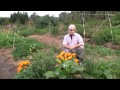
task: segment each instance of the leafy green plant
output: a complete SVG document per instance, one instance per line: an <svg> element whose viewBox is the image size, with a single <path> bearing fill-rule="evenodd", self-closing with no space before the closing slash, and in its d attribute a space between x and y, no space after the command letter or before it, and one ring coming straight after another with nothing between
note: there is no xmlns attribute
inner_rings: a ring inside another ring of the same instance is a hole
<svg viewBox="0 0 120 90"><path fill-rule="evenodd" d="M49 70L53 70L55 63L55 58L52 52L51 54L51 51L45 51L42 50L38 51L39 52L33 54L33 59L31 60L31 64L28 68L24 70L19 73L18 72L14 78L17 79L45 79L44 73Z"/></svg>
<svg viewBox="0 0 120 90"><path fill-rule="evenodd" d="M15 59L19 59L28 55L29 55L29 52L30 44L24 42L20 43L15 49L14 48L13 55Z"/></svg>
<svg viewBox="0 0 120 90"><path fill-rule="evenodd" d="M55 78L53 79L70 79L74 78L74 74L77 73L79 73L83 71L84 69L82 65L78 65L73 61L75 60L64 60L60 65L56 66L55 70L51 71L48 71L44 74L46 78L47 79L51 78L51 79Z"/></svg>
<svg viewBox="0 0 120 90"><path fill-rule="evenodd" d="M72 54L67 52L62 51L59 55L56 56L56 62L57 60L58 64L56 64L56 66L54 70L50 71L48 71L44 74L47 79L49 78L64 79L69 79L74 78L74 74L82 72L84 70L83 66L78 64L78 61L80 60L76 59L76 55L77 54L73 53Z"/></svg>
<svg viewBox="0 0 120 90"><path fill-rule="evenodd" d="M99 61L97 62L93 62L89 60L88 60L83 63L84 69L84 70L81 74L83 78L91 79L89 78L94 79L117 79L118 78L119 80L120 76L119 74L120 74L119 68L120 70L120 64L119 66L120 61L119 60L106 62Z"/></svg>
<svg viewBox="0 0 120 90"><path fill-rule="evenodd" d="M105 30L101 30L94 34L94 35L91 40L95 43L99 45L101 44L105 44L104 43L112 41L112 37L111 32L109 29L103 29Z"/></svg>
<svg viewBox="0 0 120 90"><path fill-rule="evenodd" d="M113 26L118 25L120 24L120 13L116 13L115 16L114 16L110 19L112 19L112 24Z"/></svg>
<svg viewBox="0 0 120 90"><path fill-rule="evenodd" d="M25 57L33 53L39 51L37 50L42 49L46 46L45 45L35 40L31 39L24 39L24 41L22 42L17 44L16 47L13 52L13 57L17 60L21 58Z"/></svg>
<svg viewBox="0 0 120 90"><path fill-rule="evenodd" d="M59 30L57 27L53 27L51 30L51 34L54 35L58 35L60 31Z"/></svg>
<svg viewBox="0 0 120 90"><path fill-rule="evenodd" d="M0 33L0 39L1 37L0 41L0 45L1 49L3 47L9 48L7 47L12 47L14 42L14 46L16 46L16 44L20 43L23 39L20 37L15 33L9 32L11 33Z"/></svg>
<svg viewBox="0 0 120 90"><path fill-rule="evenodd" d="M86 38L90 38L95 30L91 28L87 27L85 27L83 28L82 24L76 24L76 29L77 27L76 32L79 33L83 38L84 36L84 29L85 31L85 36Z"/></svg>

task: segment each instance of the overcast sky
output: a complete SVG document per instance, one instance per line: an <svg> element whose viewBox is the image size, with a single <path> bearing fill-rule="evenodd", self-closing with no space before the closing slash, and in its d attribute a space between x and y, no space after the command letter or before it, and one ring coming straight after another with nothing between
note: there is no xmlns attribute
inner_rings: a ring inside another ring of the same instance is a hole
<svg viewBox="0 0 120 90"><path fill-rule="evenodd" d="M27 12L28 13L28 17L29 16L35 12L36 12L36 14L40 16L45 16L43 15L50 14L48 15L58 17L61 12L68 12L68 13L72 11L20 11L20 12L24 13L22 12ZM17 11L0 11L0 17L10 17L11 14L15 12L19 12Z"/></svg>

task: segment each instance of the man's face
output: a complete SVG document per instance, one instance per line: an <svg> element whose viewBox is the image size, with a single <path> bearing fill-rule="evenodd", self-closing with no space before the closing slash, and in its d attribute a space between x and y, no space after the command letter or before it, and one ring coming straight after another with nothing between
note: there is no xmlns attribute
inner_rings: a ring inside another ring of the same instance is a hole
<svg viewBox="0 0 120 90"><path fill-rule="evenodd" d="M72 35L75 33L75 29L69 29L69 34Z"/></svg>

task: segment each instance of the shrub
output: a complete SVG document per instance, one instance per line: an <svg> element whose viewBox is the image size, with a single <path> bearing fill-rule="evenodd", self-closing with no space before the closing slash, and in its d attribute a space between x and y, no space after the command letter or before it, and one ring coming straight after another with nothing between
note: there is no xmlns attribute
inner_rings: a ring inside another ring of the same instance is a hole
<svg viewBox="0 0 120 90"><path fill-rule="evenodd" d="M41 43L36 41L37 40L30 39L26 39L22 42L17 44L15 50L14 48L13 55L16 60L17 60L21 58L25 57L33 53L33 52L37 52L37 50L42 49L46 46L45 45Z"/></svg>
<svg viewBox="0 0 120 90"><path fill-rule="evenodd" d="M57 27L53 27L51 30L51 34L54 35L58 35L59 33L59 29Z"/></svg>
<svg viewBox="0 0 120 90"><path fill-rule="evenodd" d="M109 29L103 29L105 30L101 30L94 34L94 35L91 40L93 40L93 42L99 45L101 44L105 44L104 43L112 41L112 37L111 32Z"/></svg>
<svg viewBox="0 0 120 90"><path fill-rule="evenodd" d="M21 72L16 74L15 78L18 79L45 79L44 73L48 70L52 70L54 68L55 62L55 58L53 54L53 52L52 54L50 50L50 52L46 51L42 52L44 51L40 51L38 52L33 55L33 59L31 61L31 66L30 66L26 69L22 71Z"/></svg>

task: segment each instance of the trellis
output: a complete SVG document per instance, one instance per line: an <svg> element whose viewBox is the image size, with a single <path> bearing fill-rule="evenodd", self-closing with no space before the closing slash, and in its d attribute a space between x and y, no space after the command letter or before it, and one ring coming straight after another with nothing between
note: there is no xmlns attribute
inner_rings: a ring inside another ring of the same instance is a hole
<svg viewBox="0 0 120 90"><path fill-rule="evenodd" d="M109 14L106 10L106 14L85 14L85 12L80 14L82 15L83 28L84 32L83 30L84 39L85 37L86 32L85 27L85 17L83 16L88 15L103 15L106 16L104 15L108 16L108 18L110 26L111 33L112 39L112 43L113 41L113 36L112 27L111 20L110 16L113 16L113 14ZM100 28L103 24L104 23L108 20L106 20L104 21L104 22L99 25L99 26L95 31L99 30L97 29ZM94 32L92 36L93 38L94 34Z"/></svg>

